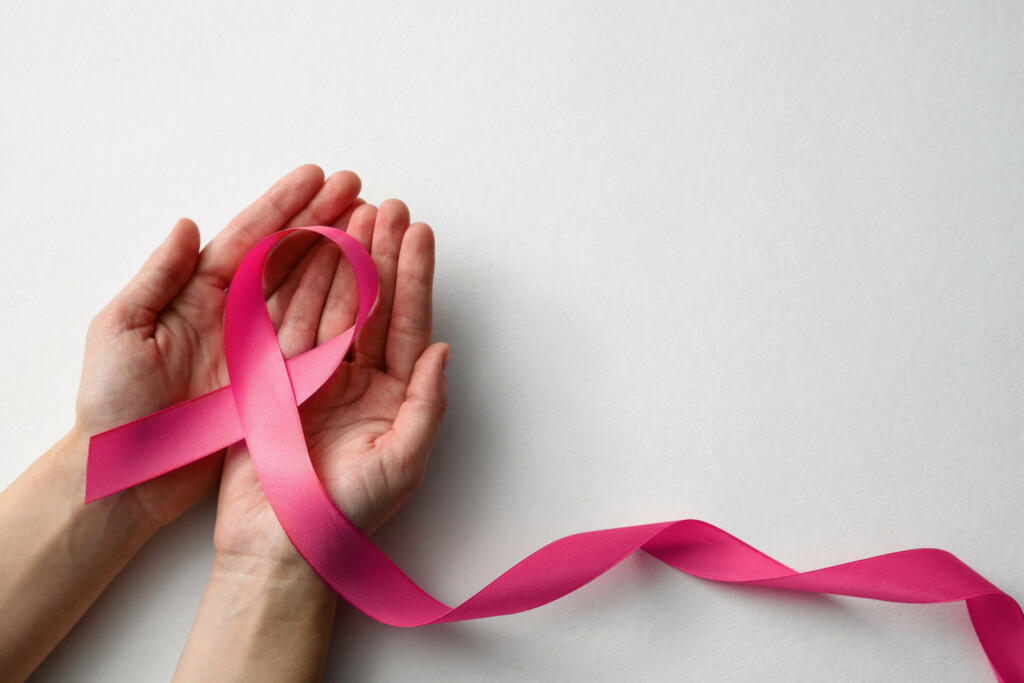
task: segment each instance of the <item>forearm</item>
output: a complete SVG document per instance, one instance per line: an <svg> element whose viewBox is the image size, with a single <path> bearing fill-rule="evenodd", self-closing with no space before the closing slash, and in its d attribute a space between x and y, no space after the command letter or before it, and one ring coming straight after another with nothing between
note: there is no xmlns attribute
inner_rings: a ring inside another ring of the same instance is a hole
<svg viewBox="0 0 1024 683"><path fill-rule="evenodd" d="M28 676L73 626L101 592L155 530L130 493L118 494L87 505L83 502L88 438L73 429L0 495L0 680L21 680Z"/></svg>
<svg viewBox="0 0 1024 683"><path fill-rule="evenodd" d="M329 646L337 598L335 594L296 553L294 561L281 561L239 556L215 556L213 569L196 618L181 656L174 681L270 681L279 682L320 680Z"/></svg>

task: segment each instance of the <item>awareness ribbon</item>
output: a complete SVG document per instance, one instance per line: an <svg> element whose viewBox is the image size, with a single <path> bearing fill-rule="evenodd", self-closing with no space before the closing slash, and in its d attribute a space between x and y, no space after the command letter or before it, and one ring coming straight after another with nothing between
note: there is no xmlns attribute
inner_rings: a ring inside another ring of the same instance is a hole
<svg viewBox="0 0 1024 683"><path fill-rule="evenodd" d="M91 502L183 466L244 439L268 501L292 543L325 582L360 611L384 623L406 627L516 613L549 603L583 586L640 549L680 571L708 580L909 603L965 602L977 636L999 681L1024 683L1024 616L1018 603L950 553L936 549L907 550L807 572L796 572L711 524L691 519L578 533L550 543L527 557L457 607L446 606L421 589L337 509L314 471L305 443L298 408L336 371L375 303L379 280L371 257L356 240L338 229L318 226L280 231L263 239L244 257L229 287L225 309L224 342L230 385L92 437L88 456L86 502ZM313 231L334 242L352 265L357 288L358 308L353 326L335 338L291 359L284 359L263 297L262 268L273 246L297 230Z"/></svg>

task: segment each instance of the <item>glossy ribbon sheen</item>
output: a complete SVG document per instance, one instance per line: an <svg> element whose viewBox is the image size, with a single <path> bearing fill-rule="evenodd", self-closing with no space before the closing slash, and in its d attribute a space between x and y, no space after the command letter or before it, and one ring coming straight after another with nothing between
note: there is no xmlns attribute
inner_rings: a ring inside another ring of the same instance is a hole
<svg viewBox="0 0 1024 683"><path fill-rule="evenodd" d="M269 502L292 543L321 577L352 605L381 622L405 627L515 613L544 605L588 583L640 548L680 571L709 580L910 603L965 601L972 623L998 679L1024 682L1024 617L1018 603L948 552L935 549L908 550L807 572L796 572L716 527L697 520L674 521L580 533L557 540L530 555L457 607L448 607L422 590L340 513L321 484L309 459L297 406L314 393L339 366L376 300L378 280L372 259L355 239L330 227L312 227L278 232L259 242L242 261L229 287L225 315L225 351L231 385L92 437L87 472L86 501L92 501L171 471L244 439ZM273 246L295 230L314 231L336 243L353 267L360 302L354 325L334 339L292 359L284 360L264 300L261 271Z"/></svg>

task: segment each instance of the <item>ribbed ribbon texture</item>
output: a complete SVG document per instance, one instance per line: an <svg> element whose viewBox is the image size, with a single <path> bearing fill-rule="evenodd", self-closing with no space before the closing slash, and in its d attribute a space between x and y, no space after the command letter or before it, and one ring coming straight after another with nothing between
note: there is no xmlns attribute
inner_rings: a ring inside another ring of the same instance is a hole
<svg viewBox="0 0 1024 683"><path fill-rule="evenodd" d="M336 371L375 303L378 283L373 260L357 241L338 229L318 226L281 231L261 240L242 261L228 290L224 326L225 349L230 385L95 436L90 441L86 491L87 502L121 491L197 460L244 439L268 501L299 553L336 592L365 614L384 623L406 627L508 614L531 609L558 599L593 580L639 549L684 573L716 581L908 603L965 602L979 640L999 681L1024 682L1024 616L1018 603L950 553L935 549L907 550L806 572L796 572L716 527L698 520L673 521L579 533L554 541L524 559L460 605L452 608L433 598L410 579L337 509L315 473L307 449L297 408ZM272 247L295 230L313 231L334 242L352 264L360 303L353 326L335 338L291 359L284 359L263 297L262 270Z"/></svg>

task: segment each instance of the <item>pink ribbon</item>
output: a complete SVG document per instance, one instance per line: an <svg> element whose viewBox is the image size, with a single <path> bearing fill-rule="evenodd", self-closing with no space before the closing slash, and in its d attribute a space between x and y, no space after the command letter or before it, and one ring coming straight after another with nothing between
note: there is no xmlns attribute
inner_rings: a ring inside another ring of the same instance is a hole
<svg viewBox="0 0 1024 683"><path fill-rule="evenodd" d="M258 243L243 260L230 284L225 311L225 348L230 385L92 437L87 470L86 497L87 503L171 471L244 439L269 503L300 554L337 593L371 617L388 624L406 627L515 613L547 604L583 586L640 548L682 572L709 580L910 603L965 602L978 638L999 681L1024 681L1024 613L1014 600L947 551L932 549L907 550L807 572L796 572L718 528L697 520L683 520L587 532L564 537L537 550L457 607L446 606L420 588L338 511L315 473L308 454L297 407L318 389L339 366L376 300L378 280L373 261L357 241L338 229L310 227L277 232ZM354 325L339 336L301 355L285 361L265 305L261 272L272 247L295 230L314 231L336 243L354 268L359 304Z"/></svg>

